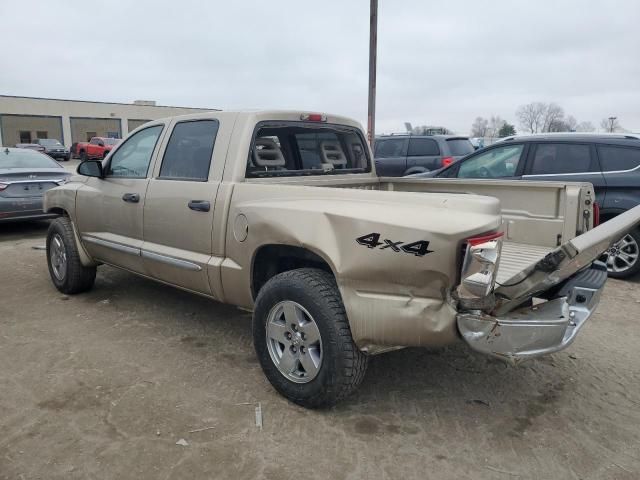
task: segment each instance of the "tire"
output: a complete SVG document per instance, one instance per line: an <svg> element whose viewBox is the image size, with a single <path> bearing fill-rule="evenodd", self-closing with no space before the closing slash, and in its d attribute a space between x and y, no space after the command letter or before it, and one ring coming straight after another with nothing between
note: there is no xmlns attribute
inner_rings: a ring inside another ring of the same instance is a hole
<svg viewBox="0 0 640 480"><path fill-rule="evenodd" d="M634 276L640 272L640 229L634 229L617 242L602 256L601 260L607 264L608 276L612 278L623 279Z"/></svg>
<svg viewBox="0 0 640 480"><path fill-rule="evenodd" d="M253 331L254 347L263 370L268 380L279 393L291 401L306 408L323 408L332 406L353 392L363 380L369 358L358 349L353 341L348 321L338 288L332 275L322 270L309 268L302 268L281 273L270 279L260 290L256 300L253 318ZM291 328L290 318L299 319L297 329ZM316 369L303 367L313 361ZM292 312L292 308L296 315L286 315L284 311ZM296 359L291 363L286 361L292 357ZM292 366L286 369L284 363ZM316 334L319 339L314 343ZM281 357L277 357L281 349Z"/></svg>
<svg viewBox="0 0 640 480"><path fill-rule="evenodd" d="M81 150L80 153L80 159L81 161L85 161L89 158L88 157L86 150Z"/></svg>
<svg viewBox="0 0 640 480"><path fill-rule="evenodd" d="M75 294L90 290L94 285L96 274L96 267L86 267L82 265L74 236L72 223L68 217L60 217L52 221L48 230L46 242L47 263L52 282L59 291L66 294Z"/></svg>

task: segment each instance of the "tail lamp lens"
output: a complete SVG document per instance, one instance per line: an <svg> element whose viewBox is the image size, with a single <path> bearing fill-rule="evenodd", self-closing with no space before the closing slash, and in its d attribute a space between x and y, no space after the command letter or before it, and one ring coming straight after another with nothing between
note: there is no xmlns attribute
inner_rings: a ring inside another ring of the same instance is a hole
<svg viewBox="0 0 640 480"><path fill-rule="evenodd" d="M480 298L485 297L490 294L494 287L499 261L503 238L503 232L497 232L484 235L473 237L467 239L461 274L461 284L458 290L459 298Z"/></svg>
<svg viewBox="0 0 640 480"><path fill-rule="evenodd" d="M442 167L446 167L454 163L454 158L449 156L450 157L443 157L442 160Z"/></svg>

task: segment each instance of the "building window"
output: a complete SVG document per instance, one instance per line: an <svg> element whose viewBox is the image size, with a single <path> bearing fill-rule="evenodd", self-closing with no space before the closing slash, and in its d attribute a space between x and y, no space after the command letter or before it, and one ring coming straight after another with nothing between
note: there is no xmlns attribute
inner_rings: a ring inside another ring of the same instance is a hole
<svg viewBox="0 0 640 480"><path fill-rule="evenodd" d="M31 132L29 131L20 131L19 134L20 139L20 143L31 143Z"/></svg>
<svg viewBox="0 0 640 480"><path fill-rule="evenodd" d="M37 131L37 138L40 139L47 139L48 137L48 132L46 131Z"/></svg>
<svg viewBox="0 0 640 480"><path fill-rule="evenodd" d="M107 137L110 138L116 138L116 139L120 137L119 132L107 132Z"/></svg>
<svg viewBox="0 0 640 480"><path fill-rule="evenodd" d="M97 132L86 132L86 136L87 140L85 141L89 142L91 139L92 138L97 136Z"/></svg>

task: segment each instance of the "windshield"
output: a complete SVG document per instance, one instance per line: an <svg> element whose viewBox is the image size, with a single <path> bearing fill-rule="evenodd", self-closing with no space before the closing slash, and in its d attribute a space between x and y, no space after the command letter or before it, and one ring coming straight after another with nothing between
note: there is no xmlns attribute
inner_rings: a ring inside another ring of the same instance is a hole
<svg viewBox="0 0 640 480"><path fill-rule="evenodd" d="M35 151L23 149L10 149L6 149L0 150L0 169L11 168L64 168L48 156Z"/></svg>
<svg viewBox="0 0 640 480"><path fill-rule="evenodd" d="M314 125L298 122L286 122L272 125L263 125L258 130L248 159L247 177L314 175L370 172L370 165L368 151L361 133L355 128L333 125Z"/></svg>
<svg viewBox="0 0 640 480"><path fill-rule="evenodd" d="M111 138L104 138L103 141L105 145L117 145L119 142L120 144L121 139Z"/></svg>
<svg viewBox="0 0 640 480"><path fill-rule="evenodd" d="M60 146L62 145L61 142L55 139L40 139L39 138L38 143L42 145L56 146Z"/></svg>
<svg viewBox="0 0 640 480"><path fill-rule="evenodd" d="M447 144L449 147L452 156L464 156L475 151L475 150L472 144L468 139L451 139L447 140Z"/></svg>

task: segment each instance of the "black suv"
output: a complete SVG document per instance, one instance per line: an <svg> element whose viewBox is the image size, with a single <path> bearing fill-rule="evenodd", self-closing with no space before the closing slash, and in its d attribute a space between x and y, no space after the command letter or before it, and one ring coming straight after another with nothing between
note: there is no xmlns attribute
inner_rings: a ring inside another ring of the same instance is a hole
<svg viewBox="0 0 640 480"><path fill-rule="evenodd" d="M601 221L608 220L640 203L640 137L632 135L612 134L551 134L507 137L503 140L466 157L459 162L435 172L417 175L415 177L509 179L589 182L594 185ZM610 276L617 278L628 277L640 271L640 230L636 229L622 239L610 249L606 258Z"/></svg>
<svg viewBox="0 0 640 480"><path fill-rule="evenodd" d="M437 170L454 162L474 151L474 147L467 137L448 135L432 135L428 136L408 135L377 136L375 143L375 157L376 171L379 176L400 176Z"/></svg>

